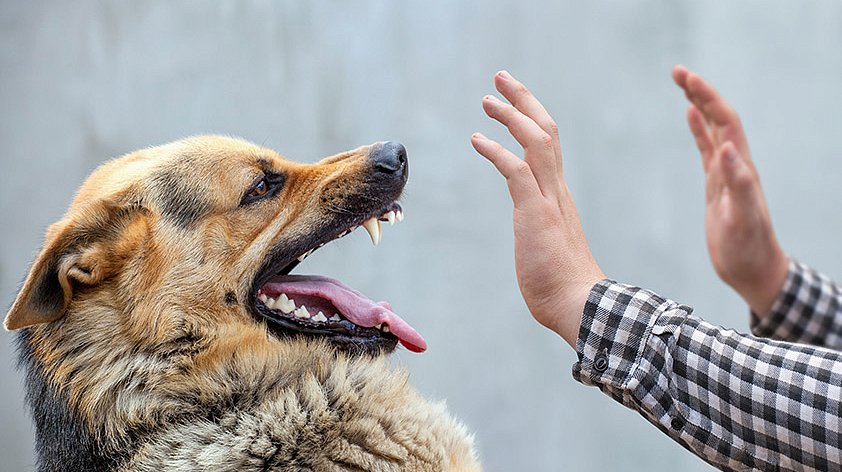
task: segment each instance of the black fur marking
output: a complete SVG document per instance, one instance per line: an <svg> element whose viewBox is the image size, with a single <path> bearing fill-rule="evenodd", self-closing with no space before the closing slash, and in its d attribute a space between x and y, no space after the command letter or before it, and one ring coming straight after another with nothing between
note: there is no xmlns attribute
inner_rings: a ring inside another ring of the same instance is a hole
<svg viewBox="0 0 842 472"><path fill-rule="evenodd" d="M36 427L36 436L37 470L46 472L59 470L76 471L104 471L113 470L127 459L130 448L121 453L107 452L96 441L79 416L70 408L65 395L56 393L45 378L43 367L34 355L28 328L20 331L17 337L18 353L18 364L26 373L27 398Z"/></svg>
<svg viewBox="0 0 842 472"><path fill-rule="evenodd" d="M238 303L237 298L235 293L231 291L230 291L225 294L224 300L227 305L232 306L237 304Z"/></svg>
<svg viewBox="0 0 842 472"><path fill-rule="evenodd" d="M152 187L165 217L172 221L181 228L189 228L210 210L210 203L203 198L199 185L191 186L189 176L181 175L175 171L169 170L159 172L152 177Z"/></svg>
<svg viewBox="0 0 842 472"><path fill-rule="evenodd" d="M53 313L64 309L64 293L58 279L57 261L54 259L47 264L45 270L41 272L33 286L33 290L29 300L30 308L39 313Z"/></svg>

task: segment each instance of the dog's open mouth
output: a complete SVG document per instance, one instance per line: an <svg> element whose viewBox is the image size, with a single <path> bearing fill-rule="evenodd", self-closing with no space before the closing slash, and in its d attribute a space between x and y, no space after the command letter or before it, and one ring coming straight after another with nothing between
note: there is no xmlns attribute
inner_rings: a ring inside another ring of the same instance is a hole
<svg viewBox="0 0 842 472"><path fill-rule="evenodd" d="M314 251L329 242L344 236L361 226L368 232L374 245L378 245L381 238L381 221L393 224L403 219L402 209L398 203L393 203L384 210L362 220L354 220L346 227L326 233L334 236L312 242L303 253L284 266L280 271L264 270L264 274L278 274L259 277L254 302L257 313L266 321L271 332L281 336L297 335L324 336L340 348L356 352L393 351L398 341L412 352L423 352L426 348L426 343L421 335L395 313L387 302L375 302L337 280L321 276L299 275L289 275L290 271Z"/></svg>

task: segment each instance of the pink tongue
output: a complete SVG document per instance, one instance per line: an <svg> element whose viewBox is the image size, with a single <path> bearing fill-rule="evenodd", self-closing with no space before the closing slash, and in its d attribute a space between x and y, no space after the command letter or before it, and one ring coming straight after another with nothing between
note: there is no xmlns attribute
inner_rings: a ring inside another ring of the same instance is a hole
<svg viewBox="0 0 842 472"><path fill-rule="evenodd" d="M292 299L297 295L314 296L329 300L341 313L347 319L357 325L364 327L373 327L384 322L389 328L390 332L394 334L407 349L414 352L423 352L427 348L425 339L408 324L392 311L391 306L386 302L374 302L355 290L334 279L321 276L289 275L275 278L263 286L263 292L273 296L285 293Z"/></svg>

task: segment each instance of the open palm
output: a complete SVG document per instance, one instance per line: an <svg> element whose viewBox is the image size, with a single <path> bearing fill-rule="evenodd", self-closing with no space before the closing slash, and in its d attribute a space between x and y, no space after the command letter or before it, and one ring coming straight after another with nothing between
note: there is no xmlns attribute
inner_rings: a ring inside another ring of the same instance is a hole
<svg viewBox="0 0 842 472"><path fill-rule="evenodd" d="M762 192L759 176L753 162L739 117L733 109L703 78L678 65L673 71L673 79L684 91L691 104L688 109L688 122L701 155L706 179L706 232L708 248L713 265L718 275L738 292L756 313L765 314L771 307L786 277L788 260L777 242L766 202Z"/></svg>

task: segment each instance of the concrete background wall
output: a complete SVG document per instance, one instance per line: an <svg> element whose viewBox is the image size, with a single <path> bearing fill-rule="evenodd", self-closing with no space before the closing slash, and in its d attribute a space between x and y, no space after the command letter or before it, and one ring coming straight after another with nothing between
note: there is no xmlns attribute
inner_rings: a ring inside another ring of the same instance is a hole
<svg viewBox="0 0 842 472"><path fill-rule="evenodd" d="M447 399L452 411L474 429L486 470L711 470L708 466L666 438L636 414L570 378L575 352L532 320L519 297L513 270L510 204L502 178L470 148L469 135L477 129L512 146L501 128L483 117L479 104L496 70L506 68L529 85L559 122L569 179L595 254L610 277L641 285L692 306L707 320L746 331L748 313L738 298L719 282L708 263L703 232L703 175L684 118L685 100L669 79L670 66L681 61L714 82L742 114L782 243L789 252L840 280L842 273L840 200L842 109L842 3L831 1L535 1L363 1L77 2L7 1L0 2L0 222L0 300L9 306L49 223L59 218L83 178L102 161L135 149L199 133L233 134L270 146L293 159L309 161L365 143L387 139L401 140L409 150L412 173L404 203L407 221L386 231L382 245L375 250L361 232L325 248L298 270L338 277L376 299L386 299L427 338L431 349L424 355L401 352L396 358L410 368L415 385L428 396ZM32 432L15 367L11 334L0 336L0 470L32 469Z"/></svg>

